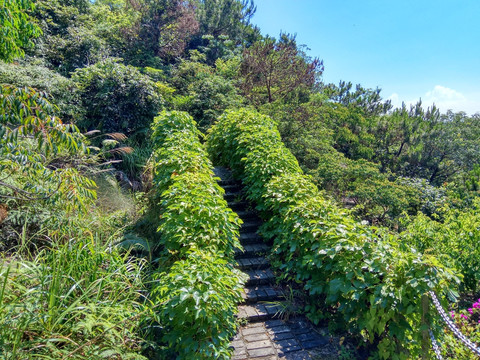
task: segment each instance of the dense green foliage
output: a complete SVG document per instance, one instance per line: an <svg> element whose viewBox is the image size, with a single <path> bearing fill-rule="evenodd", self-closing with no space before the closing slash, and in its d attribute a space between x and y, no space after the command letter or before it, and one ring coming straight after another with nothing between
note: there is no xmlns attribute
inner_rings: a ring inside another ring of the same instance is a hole
<svg viewBox="0 0 480 360"><path fill-rule="evenodd" d="M0 91L0 170L2 175L0 181L0 197L7 199L7 203L31 202L36 201L54 206L61 202L67 211L72 211L76 209L84 210L95 199L94 182L79 173L77 169L69 164L87 153L87 149L78 130L75 126L65 125L53 115L51 106L43 93L30 89L23 89L3 86ZM61 167L55 165L65 157L65 164Z"/></svg>
<svg viewBox="0 0 480 360"><path fill-rule="evenodd" d="M2 250L0 278L0 357L8 359L26 359L37 358L56 359L67 357L78 359L122 358L145 359L141 354L146 343L145 338L154 308L144 297L149 264L142 259L135 259L128 253L119 251L112 245L122 239L126 226L135 220L130 208L140 205L117 189L103 186L97 187L100 203L88 205L85 213L68 213L64 207L69 205L68 199L60 201L53 207L37 201L27 201L17 208L11 202L8 211L8 217L1 225Z"/></svg>
<svg viewBox="0 0 480 360"><path fill-rule="evenodd" d="M249 110L240 110L236 112L227 112L212 129L208 139L208 149L215 160L234 169L247 187L247 197L257 204L266 221L262 231L266 237L274 239L273 261L285 278L300 282L311 299L305 310L312 320L317 321L325 316L326 306L335 309L333 318L338 322L343 322L350 331L361 334L378 348L380 358L409 358L419 356L421 338L420 325L421 296L431 289L440 292L452 287L455 276L432 256L422 256L413 249L405 246L398 237L359 224L333 204L323 198L309 178L303 175L296 160L282 143L275 122L265 116Z"/></svg>
<svg viewBox="0 0 480 360"><path fill-rule="evenodd" d="M223 191L217 183L212 170L212 166L199 139L200 134L193 119L187 113L175 112L164 112L154 120L152 138L156 148L153 156L154 166L154 182L161 206L160 225L157 230L161 233L161 245L164 251L164 264L154 276L156 281L152 291L152 301L163 305L160 311L160 322L164 329L162 338L177 355L177 359L219 359L230 359L229 341L236 328L235 314L237 304L241 299L240 292L243 281L241 273L233 267L234 248L241 248L238 238L238 231L241 221L223 199Z"/></svg>
<svg viewBox="0 0 480 360"><path fill-rule="evenodd" d="M470 184L478 157L477 135L479 126L478 115L468 116L463 113L450 113L442 114L434 107L425 110L420 103L410 108L404 107L392 110L388 101L382 101L378 90L365 89L358 85L353 92L351 84L341 83L340 86L322 85L318 92L292 94L288 99L259 106L260 111L278 120L280 133L286 145L294 154L303 170L312 176L317 185L324 189L339 202L353 208L354 213L361 219L398 229L402 225L400 221L403 212L413 215L420 211L429 216L441 215L441 207L446 203L451 203L455 206L468 207L476 193ZM439 201L432 202L433 197Z"/></svg>
<svg viewBox="0 0 480 360"><path fill-rule="evenodd" d="M69 120L77 119L76 104L70 102L76 97L68 94L73 88L69 80L41 66L2 65L0 96L0 234L3 261L0 273L0 357L8 359L44 358L49 359L69 358L84 359L115 358L146 359L141 354L146 343L144 335L152 313L142 294L147 263L112 249L112 242L118 240L126 223L133 219L116 203L107 211L94 203L97 197L96 184L87 174L87 169L96 165L97 159L89 150L86 139L74 125L65 124L56 116L59 112ZM24 10L32 10L30 1L3 1L0 8L1 60L10 61L22 53L22 47L27 46L30 37L40 33ZM118 202L124 195L116 192ZM44 90L55 95L52 99Z"/></svg>
<svg viewBox="0 0 480 360"><path fill-rule="evenodd" d="M77 68L84 67L106 59L110 56L122 56L135 36L135 30L141 14L127 1L121 0L107 1L101 0L93 2L82 0L67 1L63 0L38 0L36 5L35 14L43 31L43 36L39 38L35 47L29 54L44 59L47 64L65 76Z"/></svg>
<svg viewBox="0 0 480 360"><path fill-rule="evenodd" d="M22 357L123 358L147 357L228 358L228 339L235 327L234 316L241 276L233 270L232 250L238 247L238 218L226 207L201 141L202 133L215 126L209 141L212 152L221 156L215 159L233 167L248 186L248 194L268 221L262 232L273 239L278 274L304 288L310 300L306 308L311 319L329 318L331 327L343 328L372 341L378 354L417 354L418 297L425 291L437 287L451 275L439 263L463 274L460 290L465 298L478 290L478 198L480 194L480 116L449 112L443 114L434 106L424 107L422 103L393 109L391 102L383 100L380 89L369 89L343 81L336 85L322 83L323 61L307 56L307 48L290 35L264 36L249 22L256 10L253 0L0 0L0 61L0 119L0 248L5 257L0 283L5 290L0 307L0 339L7 339L6 352ZM461 358L470 356L445 334L444 355ZM464 323L455 321L476 340L475 313ZM275 120L246 112L231 111L248 105ZM111 247L113 242L133 251L121 254ZM155 269L152 279L145 262L134 257L145 257ZM151 127L154 117L163 109L189 112L162 113ZM44 288L58 289L47 299ZM128 285L122 292L120 273ZM138 295L152 294L152 300Z"/></svg>
<svg viewBox="0 0 480 360"><path fill-rule="evenodd" d="M146 76L141 74L137 68L126 66L113 60L106 60L89 67L76 70L72 77L80 90L79 95L86 112L85 119L80 125L87 130L99 129L105 132L122 132L130 134L148 127L153 118L160 110L163 104L161 86Z"/></svg>
<svg viewBox="0 0 480 360"><path fill-rule="evenodd" d="M80 105L79 94L75 84L72 80L61 75L57 72L49 69L42 65L38 64L23 63L19 64L10 64L0 63L0 84L9 85L22 88L29 87L45 93L49 94L49 101L55 106L52 110L54 115L58 116L64 123L77 123L83 118L84 110Z"/></svg>
<svg viewBox="0 0 480 360"><path fill-rule="evenodd" d="M256 42L250 47L244 51L244 57L241 68L242 82L242 88L246 96L255 104L261 104L266 102L271 103L279 99L284 99L290 96L292 92L299 92L311 89L315 83L316 77L320 75L323 69L323 63L319 60L307 61L299 50L294 38L288 36L283 34L278 42L271 38L266 38Z"/></svg>
<svg viewBox="0 0 480 360"><path fill-rule="evenodd" d="M420 214L409 222L404 234L403 238L418 249L425 253L432 254L441 259L442 263L447 264L458 269L463 275L463 285L464 289L476 293L480 279L480 236L479 227L480 217L478 210L479 203L477 199L471 209L465 210L451 210L445 213L444 217L441 222L433 220L422 214Z"/></svg>
<svg viewBox="0 0 480 360"><path fill-rule="evenodd" d="M34 19L30 16L28 12L34 9L34 3L29 0L2 0L0 3L0 60L11 61L16 58L24 55L24 50L33 44L32 39L39 36L41 32L40 28L36 25Z"/></svg>
<svg viewBox="0 0 480 360"><path fill-rule="evenodd" d="M172 77L171 81L176 90L176 95L173 100L175 107L179 110L186 111L193 116L199 125L199 128L204 131L213 124L216 120L223 112L226 108L235 108L241 105L243 101L235 86L235 76L239 66L239 59L235 58L225 61L217 60L215 69L200 61L202 58L202 54L194 53L190 61L184 60L180 62L177 68L172 71ZM199 59L195 59L198 55Z"/></svg>

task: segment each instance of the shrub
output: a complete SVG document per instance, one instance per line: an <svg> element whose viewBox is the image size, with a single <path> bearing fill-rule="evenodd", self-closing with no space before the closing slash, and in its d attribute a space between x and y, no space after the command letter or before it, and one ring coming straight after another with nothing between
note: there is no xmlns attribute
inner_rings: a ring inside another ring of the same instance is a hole
<svg viewBox="0 0 480 360"><path fill-rule="evenodd" d="M63 163L58 159L71 157L78 158L88 153L83 137L74 125L65 125L56 117L52 115L52 107L46 98L46 94L29 88L21 89L3 85L0 89L0 171L3 177L0 181L0 197L19 202L37 202L45 204L58 205L61 201L63 209L70 211L78 209L84 210L95 199L96 195L94 189L95 183L81 174L67 162ZM63 164L58 166L55 162Z"/></svg>
<svg viewBox="0 0 480 360"><path fill-rule="evenodd" d="M419 209L425 209L417 189L408 182L390 180L392 173L381 173L378 165L364 159L352 160L337 152L323 153L317 157L318 167L307 172L312 175L315 182L321 188L334 195L339 202L349 201L353 206L353 213L360 218L374 224L380 224L394 227L398 226L398 219L404 211L415 215Z"/></svg>
<svg viewBox="0 0 480 360"><path fill-rule="evenodd" d="M480 279L480 215L478 211L480 203L477 199L471 209L464 209L460 210L452 209L445 212L442 223L431 219L425 215L419 214L409 222L405 231L402 235L405 241L418 249L422 252L434 255L442 260L442 262L455 268L463 275L462 288L473 293L477 292Z"/></svg>
<svg viewBox="0 0 480 360"><path fill-rule="evenodd" d="M457 328L470 340L478 346L480 342L480 299L469 304L472 307L466 308L468 310L450 311L450 315ZM452 332L449 331L444 333L438 338L442 355L447 359L470 360L478 359L478 356L460 342Z"/></svg>
<svg viewBox="0 0 480 360"><path fill-rule="evenodd" d="M42 34L41 30L30 16L30 12L35 9L34 2L27 0L15 0L11 1L2 1L0 9L0 60L11 61L18 57L24 56L24 49L33 46L33 39Z"/></svg>
<svg viewBox="0 0 480 360"><path fill-rule="evenodd" d="M157 192L155 193L160 194L171 185L172 176L184 173L211 173L211 164L205 151L199 140L200 133L191 118L187 113L177 112L164 112L153 120L151 140L157 147L153 153L154 165L154 180Z"/></svg>
<svg viewBox="0 0 480 360"><path fill-rule="evenodd" d="M131 66L126 66L113 59L107 59L96 64L82 69L78 69L72 74L72 78L79 88L79 93L86 112L85 120L78 125L86 130L99 129L105 132L120 132L131 134L149 127L154 117L163 106L163 100L160 90L155 83L146 75L141 74L139 70Z"/></svg>
<svg viewBox="0 0 480 360"><path fill-rule="evenodd" d="M419 198L419 210L426 215L430 217L441 216L444 208L447 203L447 189L444 187L437 187L430 185L425 179L400 177L395 181L399 184L408 188L412 192L416 193Z"/></svg>
<svg viewBox="0 0 480 360"><path fill-rule="evenodd" d="M0 63L0 84L7 84L22 88L29 87L48 93L51 97L50 102L57 107L55 114L61 118L65 122L77 122L81 120L83 116L83 110L80 105L80 101L77 94L75 85L72 80L65 77L43 66L39 65L25 63L20 65Z"/></svg>
<svg viewBox="0 0 480 360"><path fill-rule="evenodd" d="M233 268L234 248L241 248L238 238L238 231L241 221L223 199L224 190L216 183L211 163L201 143L195 121L185 112L163 112L154 121L152 128L152 139L157 148L152 157L154 173L154 183L161 208L159 231L164 252L162 259L164 264L155 275L156 282L152 290L152 301L163 304L158 320L164 329L162 340L176 353L177 359L230 359L229 342L236 329L235 315L236 305L241 299L240 291L245 277Z"/></svg>
<svg viewBox="0 0 480 360"><path fill-rule="evenodd" d="M172 80L172 84L178 91L178 95L173 100L176 109L186 111L194 117L198 124L200 129L205 130L213 124L218 116L221 115L226 108L233 108L242 104L243 99L237 92L234 81L221 74L222 69L215 70L203 63L194 61L182 61L177 68L173 69Z"/></svg>
<svg viewBox="0 0 480 360"><path fill-rule="evenodd" d="M247 187L248 198L257 203L257 207L267 221L261 230L267 238L274 238L273 265L282 271L284 277L302 284L310 299L305 310L314 323L327 316L325 310L332 310L331 319L342 323L348 330L365 337L370 343L375 345L381 358L405 359L418 356L420 349L421 333L420 328L421 298L428 290L446 291L456 279L450 270L443 267L434 257L421 255L401 242L398 238L381 230L358 224L347 214L323 198L309 177L304 176L292 154L284 148L274 122L269 118L252 111L244 110L226 112L211 130L207 140L207 147L214 159L221 164L232 167Z"/></svg>

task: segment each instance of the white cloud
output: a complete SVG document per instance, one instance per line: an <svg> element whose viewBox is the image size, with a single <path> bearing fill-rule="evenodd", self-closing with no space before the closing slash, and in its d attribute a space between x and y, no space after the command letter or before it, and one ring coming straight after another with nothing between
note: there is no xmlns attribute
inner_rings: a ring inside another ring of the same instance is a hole
<svg viewBox="0 0 480 360"><path fill-rule="evenodd" d="M396 107L400 107L401 106L401 102L399 94L395 93L394 93L386 100L391 100L392 104Z"/></svg>
<svg viewBox="0 0 480 360"><path fill-rule="evenodd" d="M450 102L465 101L465 96L462 94L454 90L440 85L436 85L432 91L427 91L426 96L427 98L433 100L431 101L446 102Z"/></svg>
<svg viewBox="0 0 480 360"><path fill-rule="evenodd" d="M461 93L453 89L448 88L440 85L436 85L433 90L427 92L423 98L423 102L427 105L435 103L443 112L450 109L456 111L465 111L468 106L468 99Z"/></svg>
<svg viewBox="0 0 480 360"><path fill-rule="evenodd" d="M424 95L420 96L424 107L428 107L434 104L443 112L450 110L456 112L463 111L470 115L479 112L480 114L480 93L476 93L464 94L453 89L443 86L437 85L431 90L427 91ZM416 104L419 99L401 99L400 94L394 93L387 99L391 100L394 107L400 107L403 101L407 106Z"/></svg>

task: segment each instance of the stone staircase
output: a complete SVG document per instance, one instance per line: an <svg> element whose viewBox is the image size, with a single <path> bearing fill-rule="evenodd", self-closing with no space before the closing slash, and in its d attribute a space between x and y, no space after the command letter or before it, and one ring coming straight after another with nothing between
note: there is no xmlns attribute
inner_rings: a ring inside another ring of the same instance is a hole
<svg viewBox="0 0 480 360"><path fill-rule="evenodd" d="M243 199L243 191L241 183L233 179L227 169L217 168L215 173L223 179L218 183L225 189L225 198L230 206L244 222L240 230L240 240L244 251L237 250L235 256L239 269L249 276L243 292L243 302L238 308L238 319L245 325L241 327L231 344L234 350L233 360L245 360L253 359L258 360L291 359L311 359L311 350L328 345L329 338L318 333L304 317L298 317L289 321L281 320L283 295L280 287L276 285L275 276L265 255L266 255L270 248L256 232L262 223L261 219L256 215L250 204Z"/></svg>

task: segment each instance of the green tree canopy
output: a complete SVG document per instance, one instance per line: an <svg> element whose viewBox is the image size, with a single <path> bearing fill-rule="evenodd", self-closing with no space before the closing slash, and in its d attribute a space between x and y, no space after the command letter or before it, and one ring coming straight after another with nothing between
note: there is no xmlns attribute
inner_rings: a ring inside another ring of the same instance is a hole
<svg viewBox="0 0 480 360"><path fill-rule="evenodd" d="M94 65L81 69L76 70L73 74L72 78L78 85L83 105L86 110L85 121L80 126L85 130L101 129L106 132L120 132L131 134L139 130L148 128L154 117L163 106L162 85L153 81L147 75L143 75L138 69L132 66L127 66L114 59L108 59Z"/></svg>
<svg viewBox="0 0 480 360"><path fill-rule="evenodd" d="M33 1L25 0L0 0L0 59L9 62L13 61L16 57L20 57L24 55L24 49L33 45L32 39L39 36L41 32L40 28L35 23L28 13L34 9Z"/></svg>
<svg viewBox="0 0 480 360"><path fill-rule="evenodd" d="M257 104L270 103L276 100L285 98L293 92L303 88L312 88L314 85L318 76L323 70L323 62L318 59L314 59L310 62L299 49L294 38L283 33L279 42L272 38L266 38L253 44L253 45L244 51L244 61L242 65L240 73L242 77L242 88L246 96L253 102Z"/></svg>

